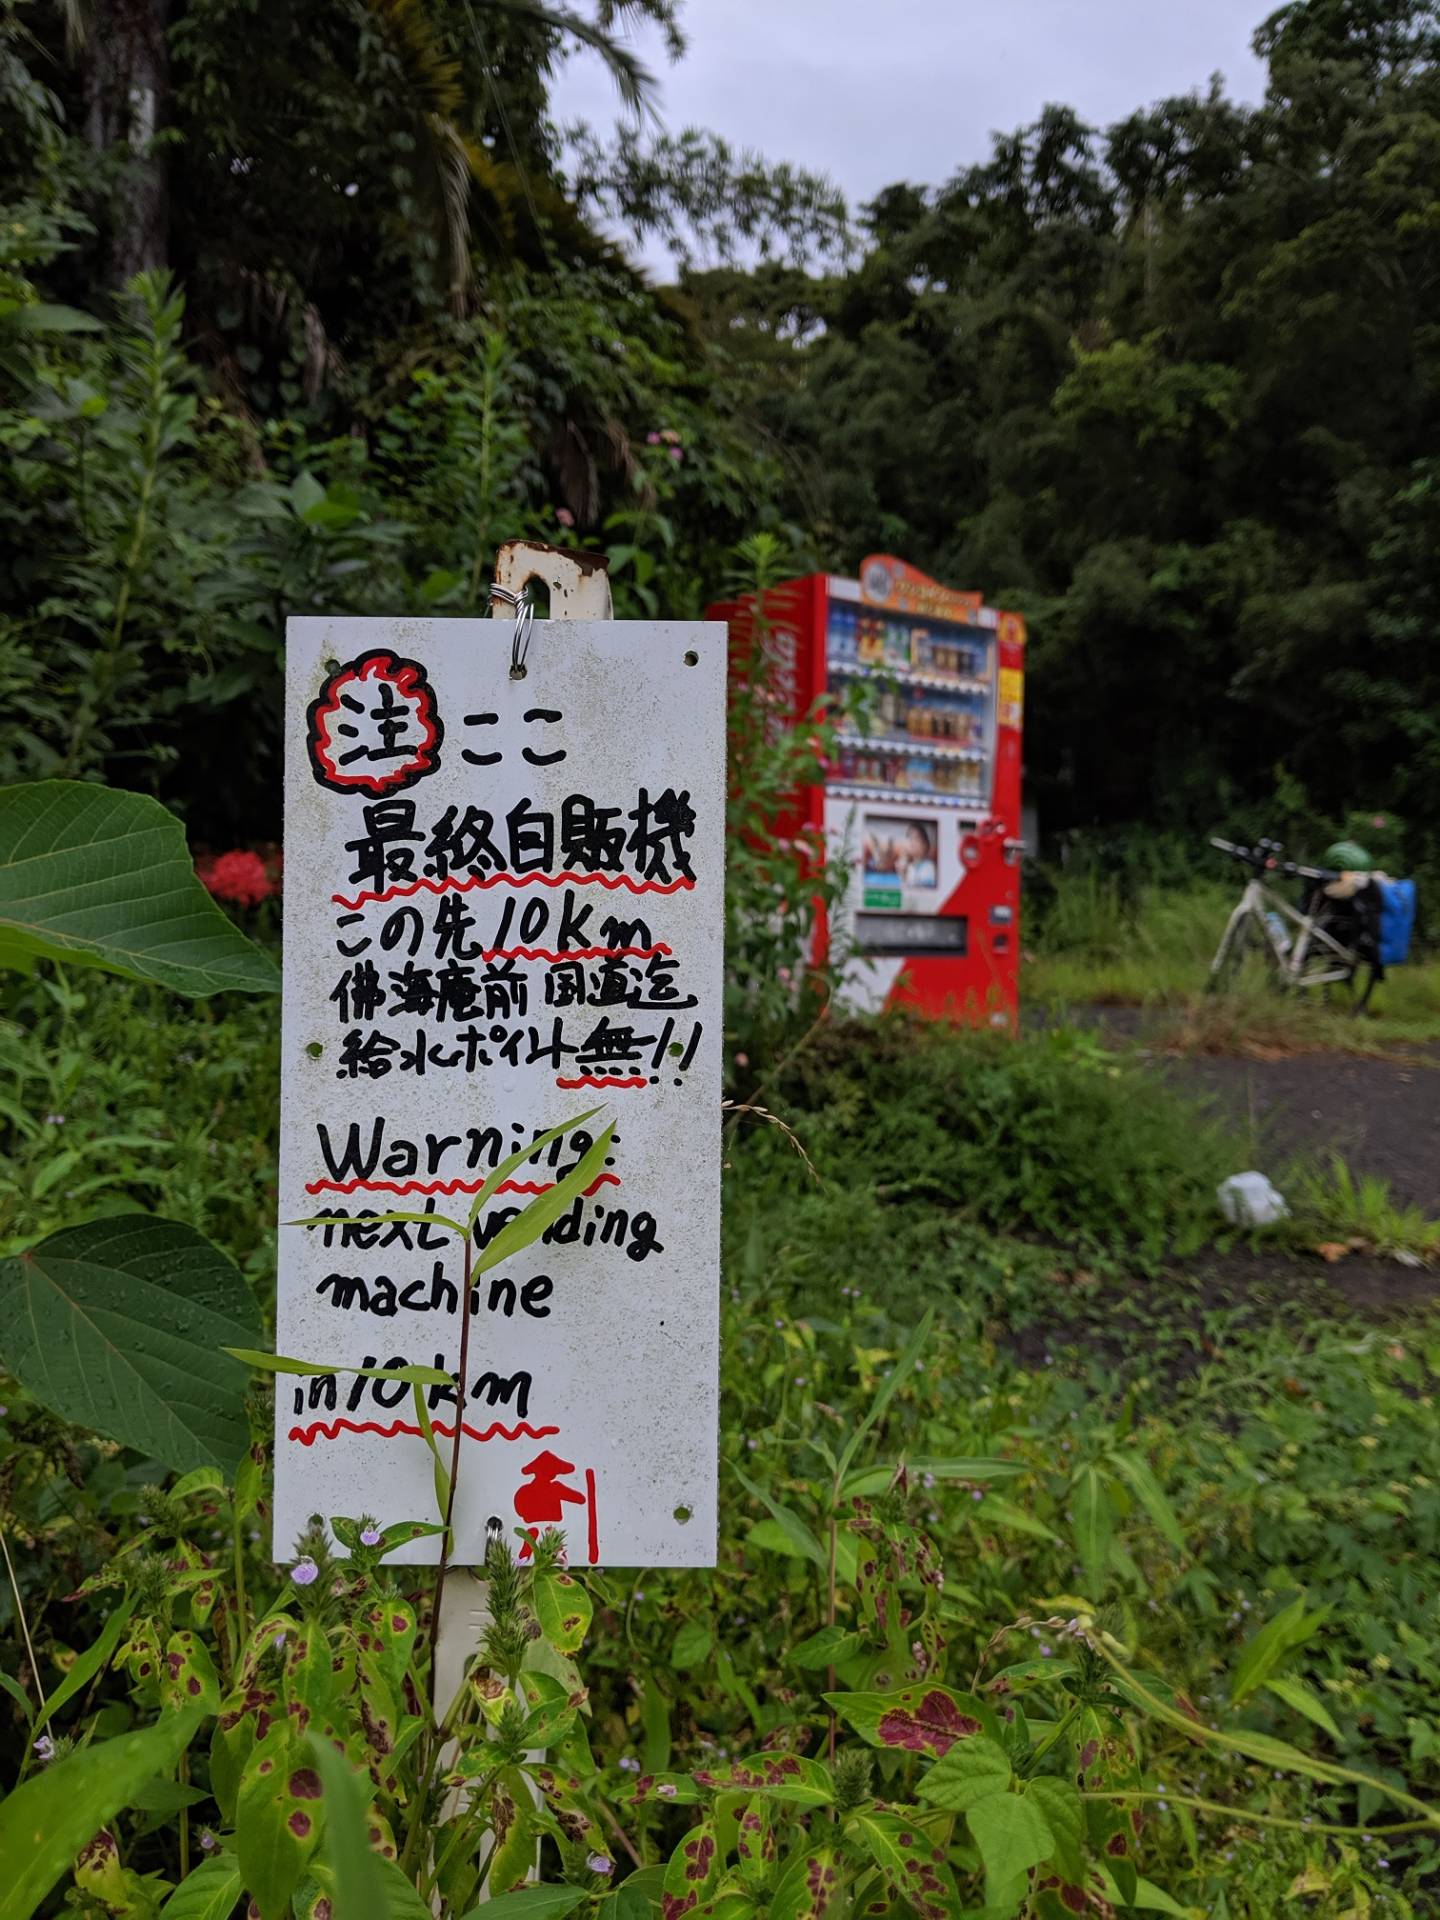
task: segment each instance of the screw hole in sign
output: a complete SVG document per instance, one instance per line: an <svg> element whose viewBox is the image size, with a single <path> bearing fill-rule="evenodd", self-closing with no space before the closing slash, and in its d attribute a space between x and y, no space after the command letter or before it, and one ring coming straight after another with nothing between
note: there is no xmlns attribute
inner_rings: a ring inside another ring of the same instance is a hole
<svg viewBox="0 0 1440 1920"><path fill-rule="evenodd" d="M685 665L694 667L699 664L699 653L692 649L686 651L683 657Z"/></svg>
<svg viewBox="0 0 1440 1920"><path fill-rule="evenodd" d="M324 663L324 669L327 675L335 674L340 671L340 662L336 659L327 659Z"/></svg>
<svg viewBox="0 0 1440 1920"><path fill-rule="evenodd" d="M312 1059L317 1059L321 1057L324 1051L323 1044L317 1041L312 1041L305 1046L304 1050L307 1056Z"/></svg>
<svg viewBox="0 0 1440 1920"><path fill-rule="evenodd" d="M677 1506L673 1511L673 1517L676 1522L683 1525L689 1522L693 1514L692 1508L683 1504Z"/></svg>

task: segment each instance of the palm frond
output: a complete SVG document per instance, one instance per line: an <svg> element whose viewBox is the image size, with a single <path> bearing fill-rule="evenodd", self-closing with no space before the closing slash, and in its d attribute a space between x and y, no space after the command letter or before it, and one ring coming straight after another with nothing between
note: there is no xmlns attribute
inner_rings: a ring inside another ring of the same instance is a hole
<svg viewBox="0 0 1440 1920"><path fill-rule="evenodd" d="M637 55L613 34L569 8L544 5L542 0L476 0L476 4L496 13L506 13L557 34L567 36L599 56L608 69L624 106L638 118L653 114L656 85L655 77Z"/></svg>

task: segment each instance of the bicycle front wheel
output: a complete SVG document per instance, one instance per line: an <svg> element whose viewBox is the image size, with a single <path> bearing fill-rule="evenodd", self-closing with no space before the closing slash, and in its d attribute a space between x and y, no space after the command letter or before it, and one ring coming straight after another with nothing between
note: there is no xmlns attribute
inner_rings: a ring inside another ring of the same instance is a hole
<svg viewBox="0 0 1440 1920"><path fill-rule="evenodd" d="M1208 985L1210 993L1230 995L1283 984L1279 962L1265 931L1253 913L1245 912L1236 917L1227 928L1212 965Z"/></svg>

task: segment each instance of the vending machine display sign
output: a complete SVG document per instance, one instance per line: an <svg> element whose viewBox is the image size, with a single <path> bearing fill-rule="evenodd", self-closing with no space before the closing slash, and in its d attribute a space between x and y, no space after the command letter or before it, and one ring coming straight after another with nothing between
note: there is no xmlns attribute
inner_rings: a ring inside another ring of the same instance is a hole
<svg viewBox="0 0 1440 1920"><path fill-rule="evenodd" d="M277 1380L275 1554L284 1557L313 1513L373 1514L381 1524L435 1517L433 1459L411 1385L368 1373L418 1364L450 1377L422 1388L424 1418L448 1454L461 1427L452 1562L480 1564L492 1517L509 1533L562 1526L575 1564L700 1566L715 1560L726 630L713 624L537 622L523 662L512 661L513 622L293 619L288 630L282 1123L277 1351L307 1366ZM459 1379L465 1221L486 1180L515 1152L551 1133L482 1205L471 1240L477 1265L524 1208L591 1159L597 1170L532 1245L479 1273L471 1290L465 1378ZM434 1537L394 1557L436 1559Z"/></svg>

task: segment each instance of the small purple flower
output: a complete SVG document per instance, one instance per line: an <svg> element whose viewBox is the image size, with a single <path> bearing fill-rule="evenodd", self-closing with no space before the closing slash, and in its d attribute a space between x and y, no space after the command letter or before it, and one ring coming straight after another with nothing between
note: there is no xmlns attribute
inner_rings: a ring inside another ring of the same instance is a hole
<svg viewBox="0 0 1440 1920"><path fill-rule="evenodd" d="M646 434L646 444L654 446L661 444L661 437L658 431L652 430Z"/></svg>
<svg viewBox="0 0 1440 1920"><path fill-rule="evenodd" d="M661 1797L669 1799L675 1797L677 1789L674 1783L668 1782L662 1782L657 1787L656 1792Z"/></svg>
<svg viewBox="0 0 1440 1920"><path fill-rule="evenodd" d="M678 446L672 446L669 450L669 456L674 463L678 464L682 462L684 457L683 449Z"/></svg>
<svg viewBox="0 0 1440 1920"><path fill-rule="evenodd" d="M297 1586L306 1587L314 1583L318 1576L319 1570L313 1558L306 1556L296 1563L291 1570L291 1579Z"/></svg>
<svg viewBox="0 0 1440 1920"><path fill-rule="evenodd" d="M607 1876L613 1873L614 1863L607 1855L596 1852L588 1855L586 1864L590 1871L596 1874Z"/></svg>
<svg viewBox="0 0 1440 1920"><path fill-rule="evenodd" d="M972 1501L978 1502L983 1500L984 1494L982 1489L977 1488L972 1490Z"/></svg>
<svg viewBox="0 0 1440 1920"><path fill-rule="evenodd" d="M54 1738L45 1732L33 1744L33 1749L42 1765L46 1765L54 1758L55 1750Z"/></svg>
<svg viewBox="0 0 1440 1920"><path fill-rule="evenodd" d="M274 1643L275 1650L278 1652L283 1651L286 1642L287 1636L286 1632L281 1632L276 1637Z"/></svg>
<svg viewBox="0 0 1440 1920"><path fill-rule="evenodd" d="M359 1537L361 1544L367 1547L374 1547L381 1543L382 1535L378 1527L371 1525L362 1530Z"/></svg>
<svg viewBox="0 0 1440 1920"><path fill-rule="evenodd" d="M633 1756L626 1755L621 1757L618 1764L621 1771L638 1773L640 1769L640 1761Z"/></svg>
<svg viewBox="0 0 1440 1920"><path fill-rule="evenodd" d="M215 1835L209 1829L203 1829L199 1837L199 1843L202 1851L208 1854L213 1851L218 1844Z"/></svg>
<svg viewBox="0 0 1440 1920"><path fill-rule="evenodd" d="M1052 1656L1052 1648L1048 1645L1042 1643L1039 1648L1041 1657L1047 1659Z"/></svg>

